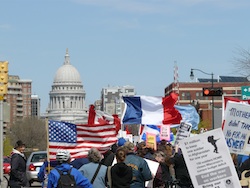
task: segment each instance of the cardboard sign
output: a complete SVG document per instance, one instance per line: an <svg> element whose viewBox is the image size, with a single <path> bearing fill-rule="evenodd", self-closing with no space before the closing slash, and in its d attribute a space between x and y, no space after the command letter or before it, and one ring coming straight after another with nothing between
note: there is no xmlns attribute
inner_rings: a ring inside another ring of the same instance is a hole
<svg viewBox="0 0 250 188"><path fill-rule="evenodd" d="M146 134L146 146L155 150L157 149L156 142L156 135L155 134L147 133Z"/></svg>

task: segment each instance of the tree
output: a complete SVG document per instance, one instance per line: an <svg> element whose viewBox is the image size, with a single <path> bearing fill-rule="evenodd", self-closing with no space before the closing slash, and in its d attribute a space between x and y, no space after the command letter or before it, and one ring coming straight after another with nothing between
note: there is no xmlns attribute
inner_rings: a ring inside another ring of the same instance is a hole
<svg viewBox="0 0 250 188"><path fill-rule="evenodd" d="M238 56L233 58L233 63L235 67L236 72L237 72L244 76L249 77L250 75L250 51L242 48L237 48L236 51L237 55Z"/></svg>
<svg viewBox="0 0 250 188"><path fill-rule="evenodd" d="M26 144L26 148L32 150L36 149L41 150L46 150L47 146L47 137L45 125L45 120L38 119L37 117L28 117L21 120L15 122L11 127L9 131L10 141L11 139L11 144L14 146L17 140L21 140Z"/></svg>
<svg viewBox="0 0 250 188"><path fill-rule="evenodd" d="M10 155L12 151L13 146L11 145L9 136L6 136L5 140L4 138L3 146L3 150L4 156L10 156Z"/></svg>

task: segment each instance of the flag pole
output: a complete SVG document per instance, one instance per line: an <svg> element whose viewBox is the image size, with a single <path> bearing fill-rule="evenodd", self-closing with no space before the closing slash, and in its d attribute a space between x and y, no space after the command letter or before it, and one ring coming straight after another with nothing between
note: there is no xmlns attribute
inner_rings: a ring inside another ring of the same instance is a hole
<svg viewBox="0 0 250 188"><path fill-rule="evenodd" d="M47 155L48 169L48 173L50 173L51 165L50 167L50 163L49 148L49 135L48 122L48 118L46 118L46 129L47 143Z"/></svg>

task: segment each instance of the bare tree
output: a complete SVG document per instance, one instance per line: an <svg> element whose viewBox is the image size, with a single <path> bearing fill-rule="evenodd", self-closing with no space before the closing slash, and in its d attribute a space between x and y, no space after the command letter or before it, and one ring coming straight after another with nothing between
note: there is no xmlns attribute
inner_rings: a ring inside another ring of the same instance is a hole
<svg viewBox="0 0 250 188"><path fill-rule="evenodd" d="M235 53L238 54L236 55L238 56L233 58L233 63L235 67L235 71L242 75L247 77L247 79L250 75L250 51L242 48L237 48Z"/></svg>
<svg viewBox="0 0 250 188"><path fill-rule="evenodd" d="M42 120L35 117L29 117L22 120L16 121L11 127L9 136L14 147L16 141L18 140L22 140L26 145L26 147L31 149L46 150L47 146L47 137L45 121L46 120Z"/></svg>

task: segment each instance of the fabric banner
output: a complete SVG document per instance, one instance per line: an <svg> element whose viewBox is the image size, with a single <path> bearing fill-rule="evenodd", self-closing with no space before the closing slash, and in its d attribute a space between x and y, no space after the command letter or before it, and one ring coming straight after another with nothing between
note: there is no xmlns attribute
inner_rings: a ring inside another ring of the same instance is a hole
<svg viewBox="0 0 250 188"><path fill-rule="evenodd" d="M172 92L169 96L165 97L140 96L127 97L123 97L123 99L126 105L123 116L122 121L123 124L151 124L155 125L170 124L179 124L181 119L182 119L181 115L178 110L175 109L174 106L178 98L178 95Z"/></svg>
<svg viewBox="0 0 250 188"><path fill-rule="evenodd" d="M198 130L198 125L200 122L200 117L195 107L191 105L182 106L178 105L173 106L179 111L182 117L182 122L189 123L192 125L192 129L197 130ZM180 125L178 124L177 126L173 125L170 126L172 127L176 127Z"/></svg>
<svg viewBox="0 0 250 188"><path fill-rule="evenodd" d="M117 142L116 125L76 125L71 123L56 121L49 120L48 123L49 147L49 160L56 160L55 156L58 149L67 149L70 153L72 158L79 158L86 157L90 148L94 147L98 149L102 153L103 153L110 149L110 146Z"/></svg>

